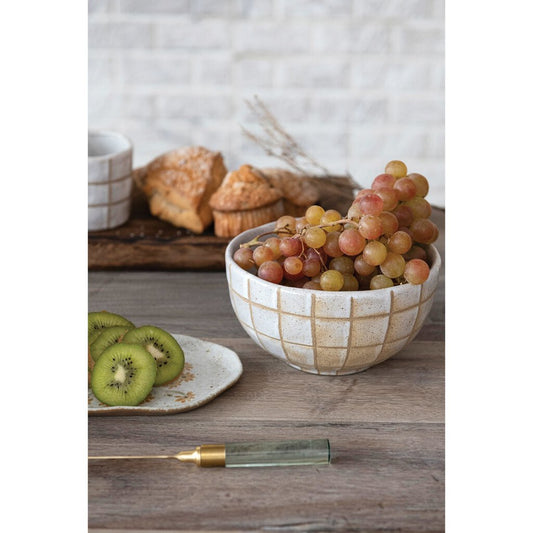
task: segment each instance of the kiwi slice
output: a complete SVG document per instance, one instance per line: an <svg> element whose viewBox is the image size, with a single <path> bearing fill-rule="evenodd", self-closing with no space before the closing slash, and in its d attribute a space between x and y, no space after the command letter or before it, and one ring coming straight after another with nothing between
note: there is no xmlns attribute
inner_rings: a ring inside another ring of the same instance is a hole
<svg viewBox="0 0 533 533"><path fill-rule="evenodd" d="M123 338L123 342L139 344L145 348L153 357L157 366L157 374L154 385L158 386L174 379L180 375L184 367L184 354L182 348L173 336L158 327L147 325L129 331Z"/></svg>
<svg viewBox="0 0 533 533"><path fill-rule="evenodd" d="M115 406L120 405L131 406L140 404L148 395L152 389L156 377L157 369L154 359L146 349L139 345L119 343L111 346L104 350L94 365L91 378L91 387L96 398L106 405Z"/></svg>
<svg viewBox="0 0 533 533"><path fill-rule="evenodd" d="M123 337L133 327L129 326L109 326L111 327L104 328L89 347L90 354L93 360L96 362L104 350L110 346L121 341Z"/></svg>
<svg viewBox="0 0 533 533"><path fill-rule="evenodd" d="M121 325L124 326L136 327L130 321L120 315L104 311L99 312L90 312L88 315L88 341L90 345L98 336L104 328Z"/></svg>

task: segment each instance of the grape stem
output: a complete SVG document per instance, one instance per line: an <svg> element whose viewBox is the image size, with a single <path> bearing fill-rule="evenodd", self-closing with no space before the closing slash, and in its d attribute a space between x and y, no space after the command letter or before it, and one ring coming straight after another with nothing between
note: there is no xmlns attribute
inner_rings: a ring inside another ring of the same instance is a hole
<svg viewBox="0 0 533 533"><path fill-rule="evenodd" d="M291 236L296 235L300 237L304 235L306 231L312 228L321 228L336 226L336 225L353 224L357 227L357 223L353 220L348 218L345 218L334 221L327 223L314 226L310 226L304 227L300 232L293 233L289 230L287 226L281 228L277 228L272 231L266 232L258 235L251 240L247 242L240 245L240 248L250 247L264 244L259 239L268 235L276 234L277 235L283 234Z"/></svg>
<svg viewBox="0 0 533 533"><path fill-rule="evenodd" d="M246 243L241 244L240 247L241 248L249 247L263 244L263 241L260 241L259 239L266 236L274 234L278 235L281 234L293 235L292 233L284 228L280 228L282 229L277 229L273 231L266 232L258 235L251 240Z"/></svg>

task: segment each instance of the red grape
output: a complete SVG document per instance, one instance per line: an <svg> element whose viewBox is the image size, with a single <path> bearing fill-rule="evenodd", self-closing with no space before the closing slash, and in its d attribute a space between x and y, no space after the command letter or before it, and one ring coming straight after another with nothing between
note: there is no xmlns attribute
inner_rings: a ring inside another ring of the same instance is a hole
<svg viewBox="0 0 533 533"><path fill-rule="evenodd" d="M409 227L413 234L413 240L419 243L426 244L430 244L433 238L435 230L435 224L431 220L427 219L415 219Z"/></svg>
<svg viewBox="0 0 533 533"><path fill-rule="evenodd" d="M375 215L379 215L383 210L384 203L381 197L373 193L364 195L362 198L356 200L357 203L359 203L361 212L364 214Z"/></svg>
<svg viewBox="0 0 533 533"><path fill-rule="evenodd" d="M299 257L295 256L290 256L285 259L283 263L283 267L286 273L293 275L297 275L301 273L303 268L303 262Z"/></svg>
<svg viewBox="0 0 533 533"><path fill-rule="evenodd" d="M267 239L266 238L264 245L270 248L273 252L273 259L277 259L281 256L280 247L280 242L281 240L277 237L271 237Z"/></svg>
<svg viewBox="0 0 533 533"><path fill-rule="evenodd" d="M397 231L399 226L398 220L394 213L389 212L384 210L379 216L382 223L382 231L384 235L389 235Z"/></svg>
<svg viewBox="0 0 533 533"><path fill-rule="evenodd" d="M382 235L383 231L381 219L377 216L373 215L364 215L359 222L359 233L365 238L370 240L380 238L378 237Z"/></svg>
<svg viewBox="0 0 533 533"><path fill-rule="evenodd" d="M371 265L365 262L362 255L358 255L354 261L354 268L357 273L361 276L369 276L373 274L376 269L374 265Z"/></svg>
<svg viewBox="0 0 533 533"><path fill-rule="evenodd" d="M357 229L350 228L343 231L338 238L338 246L341 253L339 255L345 254L349 256L353 256L357 255L362 252L366 244L366 240Z"/></svg>
<svg viewBox="0 0 533 533"><path fill-rule="evenodd" d="M258 270L258 277L267 281L278 284L282 281L283 277L283 269L281 265L276 261L267 261L261 265Z"/></svg>
<svg viewBox="0 0 533 533"><path fill-rule="evenodd" d="M247 247L237 249L233 256L234 261L243 269L248 270L252 268L255 264L253 258L253 253L252 249Z"/></svg>
<svg viewBox="0 0 533 533"><path fill-rule="evenodd" d="M432 210L431 205L423 197L416 196L405 202L407 203L404 204L410 208L414 218L429 218L431 214Z"/></svg>
<svg viewBox="0 0 533 533"><path fill-rule="evenodd" d="M387 189L392 188L396 180L394 176L390 174L380 174L374 178L372 183L371 188L375 190L382 189Z"/></svg>
<svg viewBox="0 0 533 533"><path fill-rule="evenodd" d="M346 230L341 233L337 231L327 233L326 241L323 245L323 249L329 257L340 257L343 253L339 246L339 236L344 234Z"/></svg>
<svg viewBox="0 0 533 533"><path fill-rule="evenodd" d="M427 179L423 175L416 173L411 173L407 176L415 183L416 189L416 196L425 197L429 190L429 184Z"/></svg>
<svg viewBox="0 0 533 533"><path fill-rule="evenodd" d="M393 210L393 212L397 218L400 226L409 226L413 222L414 218L413 214L410 208L406 204L401 204Z"/></svg>
<svg viewBox="0 0 533 533"><path fill-rule="evenodd" d="M411 248L412 244L412 239L409 234L403 231L398 231L393 233L388 240L387 245L390 251L399 254L404 254L408 252Z"/></svg>
<svg viewBox="0 0 533 533"><path fill-rule="evenodd" d="M398 196L396 189L390 188L383 188L376 191L376 195L378 195L383 201L383 211L390 211L394 210L397 206L399 201Z"/></svg>
<svg viewBox="0 0 533 533"><path fill-rule="evenodd" d="M261 246L256 247L253 253L253 260L257 266L261 266L265 262L274 260L274 253L271 248L264 245L259 245Z"/></svg>
<svg viewBox="0 0 533 533"><path fill-rule="evenodd" d="M406 280L410 283L415 284L419 284L423 283L428 279L430 270L428 264L421 259L411 259L406 263L405 267L404 276Z"/></svg>
<svg viewBox="0 0 533 533"><path fill-rule="evenodd" d="M304 275L311 278L319 274L321 270L321 263L318 258L311 257L313 258L308 258L303 261L302 272Z"/></svg>
<svg viewBox="0 0 533 533"><path fill-rule="evenodd" d="M279 247L281 254L286 257L297 255L303 252L303 244L299 236L297 237L285 237L281 239Z"/></svg>
<svg viewBox="0 0 533 533"><path fill-rule="evenodd" d="M416 185L410 178L404 177L399 179L395 183L393 188L398 192L398 198L400 201L404 201L408 200L416 195Z"/></svg>

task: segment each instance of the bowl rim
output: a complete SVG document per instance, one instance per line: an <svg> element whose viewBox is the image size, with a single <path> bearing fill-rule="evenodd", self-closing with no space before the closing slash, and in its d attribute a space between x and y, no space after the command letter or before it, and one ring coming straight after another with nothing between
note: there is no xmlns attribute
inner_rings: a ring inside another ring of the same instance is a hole
<svg viewBox="0 0 533 533"><path fill-rule="evenodd" d="M225 254L225 268L227 273L231 265L235 265L245 275L261 285L276 287L280 287L284 290L297 291L307 291L318 294L333 294L337 295L341 294L355 296L353 295L383 294L394 291L394 292L411 290L412 287L423 286L427 284L433 277L437 276L440 270L442 261L439 251L433 244L426 245L429 250L432 263L430 267L430 273L428 278L424 283L416 285L408 283L380 289L355 291L325 291L313 289L306 289L273 283L263 279L239 266L233 259L233 254L236 250L236 247L246 234L264 233L276 226L274 221L244 231L232 238L226 247Z"/></svg>

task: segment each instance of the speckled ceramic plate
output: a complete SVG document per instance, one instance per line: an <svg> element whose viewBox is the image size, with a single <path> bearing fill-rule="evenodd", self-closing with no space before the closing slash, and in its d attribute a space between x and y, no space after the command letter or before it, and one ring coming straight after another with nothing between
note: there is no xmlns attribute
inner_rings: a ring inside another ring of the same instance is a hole
<svg viewBox="0 0 533 533"><path fill-rule="evenodd" d="M236 383L242 374L242 364L237 354L233 351L223 346L188 336L173 334L174 338L178 341L185 354L185 366L181 375L175 380L163 386L155 387L145 400L139 406L107 406L98 401L89 387L88 406L88 415L128 415L137 414L144 415L177 413L192 410L209 402Z"/></svg>

